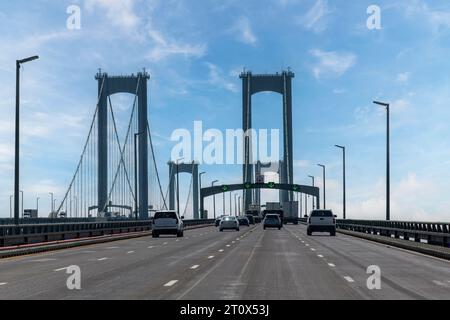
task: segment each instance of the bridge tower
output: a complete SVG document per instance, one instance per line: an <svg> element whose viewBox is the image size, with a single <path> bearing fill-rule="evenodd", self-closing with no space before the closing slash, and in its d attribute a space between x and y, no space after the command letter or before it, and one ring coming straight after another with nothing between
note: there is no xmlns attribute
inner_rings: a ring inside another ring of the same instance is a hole
<svg viewBox="0 0 450 320"><path fill-rule="evenodd" d="M283 151L284 155L280 171L280 183L289 184L293 184L293 158L292 115L292 79L295 75L290 71L283 71L282 73L259 75L248 72L241 73L240 77L242 80L243 106L243 129L245 133L252 128L252 95L266 91L280 93L283 97ZM251 159L251 138L245 134L244 147L243 182L253 183L253 159ZM244 190L244 207L246 211L253 202L252 194L252 190ZM281 191L281 202L293 201L293 193L290 191Z"/></svg>
<svg viewBox="0 0 450 320"><path fill-rule="evenodd" d="M137 96L138 102L138 127L139 131L138 150L138 166L139 170L138 175L138 187L139 219L148 219L148 141L147 118L147 82L150 78L149 74L145 71L141 72L136 75L126 76L110 76L106 73L99 71L95 77L98 82L98 92L99 96L98 113L98 207L100 212L106 208L108 199L108 100L109 96L118 93L129 93Z"/></svg>
<svg viewBox="0 0 450 320"><path fill-rule="evenodd" d="M169 210L175 210L175 181L177 172L180 173L187 173L192 175L192 184L193 206L193 211L194 219L200 219L199 206L199 164L194 162L190 163L176 163L172 161L168 163L169 167Z"/></svg>

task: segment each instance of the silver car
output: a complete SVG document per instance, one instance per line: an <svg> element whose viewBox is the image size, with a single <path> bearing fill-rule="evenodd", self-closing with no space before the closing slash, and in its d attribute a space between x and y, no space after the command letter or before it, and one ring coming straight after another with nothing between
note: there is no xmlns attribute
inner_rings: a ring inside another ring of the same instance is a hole
<svg viewBox="0 0 450 320"><path fill-rule="evenodd" d="M236 217L232 216L226 216L222 218L219 225L219 229L222 233L223 230L229 229L239 231L239 223Z"/></svg>

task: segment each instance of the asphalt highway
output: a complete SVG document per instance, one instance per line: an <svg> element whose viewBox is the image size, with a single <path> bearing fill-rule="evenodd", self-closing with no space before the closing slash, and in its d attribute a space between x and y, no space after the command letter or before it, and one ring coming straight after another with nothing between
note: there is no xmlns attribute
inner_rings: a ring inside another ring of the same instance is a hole
<svg viewBox="0 0 450 320"><path fill-rule="evenodd" d="M339 234L335 238L321 233L308 238L305 226L287 226L280 230L263 230L261 225L248 227L241 227L240 231L220 232L214 227L185 231L184 239L168 236L155 239L146 237L0 260L0 299L156 299L201 300L220 299L224 300L313 299L450 299L450 262ZM69 276L66 268L76 265L81 269L81 290L68 290L66 283ZM376 266L381 272L380 289L368 289L367 279L373 275L366 270L371 266Z"/></svg>

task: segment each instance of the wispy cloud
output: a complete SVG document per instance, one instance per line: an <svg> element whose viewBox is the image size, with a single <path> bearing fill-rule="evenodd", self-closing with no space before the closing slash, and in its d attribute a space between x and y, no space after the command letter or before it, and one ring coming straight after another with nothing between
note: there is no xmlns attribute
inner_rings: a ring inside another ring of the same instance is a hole
<svg viewBox="0 0 450 320"><path fill-rule="evenodd" d="M172 39L168 39L168 37L162 34L162 32L155 30L157 29L149 28L148 34L153 43L153 47L148 54L147 57L151 62L157 62L172 56L180 55L188 58L192 57L195 58L199 58L204 56L207 49L207 45L203 43L202 44L198 44L182 43L178 41Z"/></svg>
<svg viewBox="0 0 450 320"><path fill-rule="evenodd" d="M348 70L356 64L357 58L354 54L350 53L341 53L333 51L323 51L318 49L310 50L310 54L318 60L312 69L314 76L318 79L324 77L337 77L341 76Z"/></svg>
<svg viewBox="0 0 450 320"><path fill-rule="evenodd" d="M403 72L405 73L401 73L397 74L396 81L403 84L408 83L410 78L410 73L408 72Z"/></svg>
<svg viewBox="0 0 450 320"><path fill-rule="evenodd" d="M127 30L133 30L137 27L141 20L138 16L135 11L135 2L137 1L131 0L85 0L85 5L86 9L90 12L97 8L103 10L111 24L123 28Z"/></svg>
<svg viewBox="0 0 450 320"><path fill-rule="evenodd" d="M325 30L327 26L327 18L333 11L330 9L326 0L317 0L313 7L305 14L302 16L298 17L297 21L304 29L310 30L314 32L319 33Z"/></svg>
<svg viewBox="0 0 450 320"><path fill-rule="evenodd" d="M234 24L229 31L235 35L238 41L245 43L245 44L254 45L258 42L258 40L252 29L250 21L246 16L241 16Z"/></svg>
<svg viewBox="0 0 450 320"><path fill-rule="evenodd" d="M225 78L223 71L217 66L211 63L206 63L209 69L209 83L212 85L220 87L232 92L238 92L238 89L236 85L232 82Z"/></svg>

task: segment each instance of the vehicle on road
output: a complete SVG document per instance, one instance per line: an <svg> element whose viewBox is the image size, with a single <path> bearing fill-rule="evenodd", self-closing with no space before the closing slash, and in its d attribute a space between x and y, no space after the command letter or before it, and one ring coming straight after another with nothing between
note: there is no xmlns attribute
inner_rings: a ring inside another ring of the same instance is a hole
<svg viewBox="0 0 450 320"><path fill-rule="evenodd" d="M222 232L224 230L229 230L229 229L238 231L240 230L239 226L240 226L238 221L236 217L232 216L226 216L222 218L220 222L219 227L220 232Z"/></svg>
<svg viewBox="0 0 450 320"><path fill-rule="evenodd" d="M215 221L215 225L217 228L220 224L221 219L225 216L224 215L220 215L222 216L217 217Z"/></svg>
<svg viewBox="0 0 450 320"><path fill-rule="evenodd" d="M184 225L183 221L184 217L179 217L176 211L157 211L152 219L152 237L157 238L161 235L169 234L170 235L175 235L178 237L184 237Z"/></svg>
<svg viewBox="0 0 450 320"><path fill-rule="evenodd" d="M245 216L240 216L237 218L240 226L250 226L250 223L247 217Z"/></svg>
<svg viewBox="0 0 450 320"><path fill-rule="evenodd" d="M279 215L277 214L266 214L263 223L263 227L264 231L266 228L277 228L280 230L282 226L282 221Z"/></svg>
<svg viewBox="0 0 450 320"><path fill-rule="evenodd" d="M281 223L281 227L283 227L284 211L281 209L267 209L263 211L263 214L264 220L267 215L278 215L278 216L280 219Z"/></svg>
<svg viewBox="0 0 450 320"><path fill-rule="evenodd" d="M307 220L307 236L311 236L313 232L329 232L331 236L336 236L336 217L331 210L312 210Z"/></svg>
<svg viewBox="0 0 450 320"><path fill-rule="evenodd" d="M249 224L254 225L255 223L255 219L253 215L246 215L247 218L249 222Z"/></svg>

